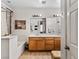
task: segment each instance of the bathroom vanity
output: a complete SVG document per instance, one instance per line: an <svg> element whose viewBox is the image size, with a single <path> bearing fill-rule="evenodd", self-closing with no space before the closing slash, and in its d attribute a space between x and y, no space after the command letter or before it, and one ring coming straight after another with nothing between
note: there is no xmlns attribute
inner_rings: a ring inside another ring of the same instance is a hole
<svg viewBox="0 0 79 59"><path fill-rule="evenodd" d="M61 33L61 20L58 18L53 18L55 19L51 18L34 18L30 19L30 33L31 33L28 39L29 39L29 50L34 50L32 51L36 50L34 51L41 50L60 50L61 46L60 48L61 42L61 35L60 37Z"/></svg>
<svg viewBox="0 0 79 59"><path fill-rule="evenodd" d="M60 44L61 46L60 40L61 42L61 36L57 35L43 35L39 36L41 35L33 36L35 35L30 35L29 38L29 50L34 50L32 51L36 50L34 51L43 50L60 50Z"/></svg>

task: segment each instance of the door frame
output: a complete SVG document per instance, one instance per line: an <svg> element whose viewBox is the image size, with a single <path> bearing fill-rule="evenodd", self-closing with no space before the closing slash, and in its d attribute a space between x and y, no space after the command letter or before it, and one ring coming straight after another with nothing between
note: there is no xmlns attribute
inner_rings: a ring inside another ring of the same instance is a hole
<svg viewBox="0 0 79 59"><path fill-rule="evenodd" d="M61 21L62 25L62 33L61 36L62 34L61 45L61 59L67 59L67 50L66 52L65 47L67 43L67 0L61 0L61 16L62 14L61 18L62 22Z"/></svg>

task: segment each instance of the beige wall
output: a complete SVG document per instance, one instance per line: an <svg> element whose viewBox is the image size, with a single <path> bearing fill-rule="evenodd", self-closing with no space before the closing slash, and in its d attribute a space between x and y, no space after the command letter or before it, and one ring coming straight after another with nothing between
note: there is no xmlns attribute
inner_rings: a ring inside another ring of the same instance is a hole
<svg viewBox="0 0 79 59"><path fill-rule="evenodd" d="M16 9L16 20L26 20L26 30L14 30L14 33L18 35L19 37L19 41L20 39L23 40L29 39L27 38L30 33L30 18L33 18L32 15L37 14L42 14L42 17L44 17L48 18L52 16L54 15L52 14L56 14L60 13L60 9L54 8L55 9L49 8L50 9L46 8L41 8L43 9L39 8L28 8L24 9Z"/></svg>

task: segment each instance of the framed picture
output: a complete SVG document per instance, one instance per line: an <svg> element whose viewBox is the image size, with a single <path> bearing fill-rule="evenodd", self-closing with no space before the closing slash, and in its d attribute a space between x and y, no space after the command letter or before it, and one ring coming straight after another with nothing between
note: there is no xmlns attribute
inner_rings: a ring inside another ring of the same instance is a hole
<svg viewBox="0 0 79 59"><path fill-rule="evenodd" d="M26 29L26 20L15 20L15 29Z"/></svg>

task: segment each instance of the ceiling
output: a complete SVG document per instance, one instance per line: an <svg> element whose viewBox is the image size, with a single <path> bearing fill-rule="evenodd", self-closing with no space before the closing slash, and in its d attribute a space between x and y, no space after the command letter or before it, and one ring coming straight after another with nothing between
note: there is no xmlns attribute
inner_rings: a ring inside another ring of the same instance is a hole
<svg viewBox="0 0 79 59"><path fill-rule="evenodd" d="M61 0L10 0L8 1L14 2L15 6L18 8L28 8L26 7L35 8L60 8L60 6ZM46 1L46 3L44 4L42 4L42 1Z"/></svg>

